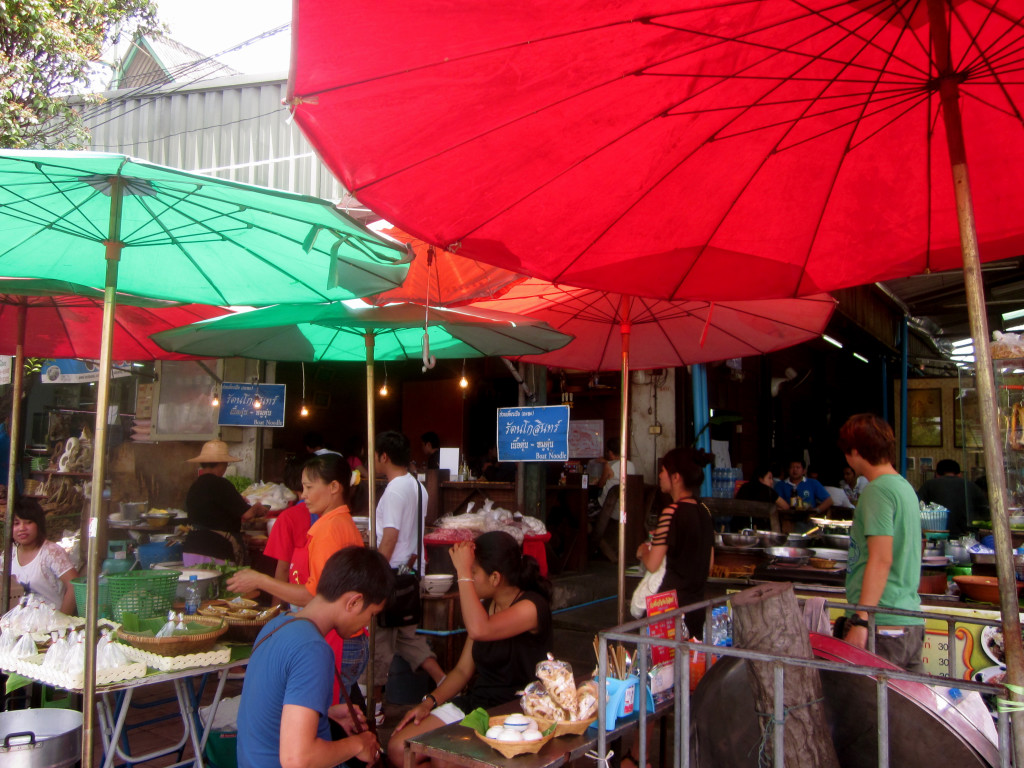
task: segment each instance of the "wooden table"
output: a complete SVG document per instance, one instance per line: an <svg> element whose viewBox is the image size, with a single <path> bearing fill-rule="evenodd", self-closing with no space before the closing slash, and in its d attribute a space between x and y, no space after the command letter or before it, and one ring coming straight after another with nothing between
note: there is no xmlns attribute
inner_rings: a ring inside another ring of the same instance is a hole
<svg viewBox="0 0 1024 768"><path fill-rule="evenodd" d="M596 723L583 734L559 737L549 741L535 754L526 754L507 759L476 736L471 729L456 723L433 730L410 739L406 742L404 768L414 768L417 755L422 755L469 768L491 767L496 768L556 768L581 758L597 747L598 737ZM639 720L638 713L617 720L615 728L607 732L607 740L612 741L629 732L638 730ZM491 717L520 711L517 701L488 710ZM673 709L673 700L655 706L654 711L648 713L648 718L661 718Z"/></svg>

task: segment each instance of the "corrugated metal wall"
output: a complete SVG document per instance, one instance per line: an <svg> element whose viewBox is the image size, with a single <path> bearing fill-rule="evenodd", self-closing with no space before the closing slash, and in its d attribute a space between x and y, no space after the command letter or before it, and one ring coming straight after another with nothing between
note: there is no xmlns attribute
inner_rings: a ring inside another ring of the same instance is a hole
<svg viewBox="0 0 1024 768"><path fill-rule="evenodd" d="M92 151L119 152L180 169L324 198L354 208L359 205L319 160L295 123L288 122L289 112L282 104L287 88L286 80L254 80L249 75L207 81L186 86L174 85L108 92L104 104L80 107L92 134ZM351 215L364 219L359 210L350 210Z"/></svg>

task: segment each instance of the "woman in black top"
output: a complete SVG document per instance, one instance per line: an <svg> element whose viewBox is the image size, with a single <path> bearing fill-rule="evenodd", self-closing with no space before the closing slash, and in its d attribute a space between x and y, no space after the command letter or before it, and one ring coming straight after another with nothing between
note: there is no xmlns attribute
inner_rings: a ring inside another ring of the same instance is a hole
<svg viewBox="0 0 1024 768"><path fill-rule="evenodd" d="M665 575L658 592L676 590L679 607L704 600L705 587L713 561L714 532L710 511L696 496L704 477L703 467L712 459L712 455L694 448L677 448L668 452L660 462L659 483L661 490L671 496L673 502L662 511L650 542L640 545L637 554L648 571L654 571L666 560ZM691 637L701 638L704 624L704 609L686 614L685 621Z"/></svg>
<svg viewBox="0 0 1024 768"><path fill-rule="evenodd" d="M457 576L463 618L469 638L457 663L432 693L403 717L388 744L388 755L394 765L403 765L405 739L453 722L457 722L476 707L487 708L513 700L518 692L536 678L536 664L544 659L553 646L549 582L540 575L539 565L534 558L522 555L520 545L506 532L488 532L473 541L459 543L450 549ZM460 694L472 680L468 693Z"/></svg>
<svg viewBox="0 0 1024 768"><path fill-rule="evenodd" d="M250 505L224 476L229 463L238 462L239 458L230 455L226 443L217 440L205 442L199 456L187 461L200 464L200 474L186 493L185 508L191 530L183 543L184 553L204 559L213 559L243 564L245 560L245 549L241 535L241 523L266 510L261 504Z"/></svg>

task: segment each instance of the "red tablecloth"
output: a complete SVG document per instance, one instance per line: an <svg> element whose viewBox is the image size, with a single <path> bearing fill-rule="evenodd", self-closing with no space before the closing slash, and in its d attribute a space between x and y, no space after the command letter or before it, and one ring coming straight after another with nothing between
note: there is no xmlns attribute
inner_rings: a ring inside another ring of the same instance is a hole
<svg viewBox="0 0 1024 768"><path fill-rule="evenodd" d="M551 533L547 533L536 535L525 535L523 546L523 554L532 556L536 559L540 567L541 575L548 577L548 567L545 544L551 537ZM461 529L441 529L430 532L424 539L425 546L437 546L452 545L460 541L467 541L473 538L469 531Z"/></svg>

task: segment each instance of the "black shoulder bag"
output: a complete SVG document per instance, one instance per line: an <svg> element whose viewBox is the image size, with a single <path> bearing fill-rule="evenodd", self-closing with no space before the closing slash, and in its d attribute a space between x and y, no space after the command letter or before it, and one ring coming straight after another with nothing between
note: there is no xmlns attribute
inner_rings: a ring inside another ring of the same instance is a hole
<svg viewBox="0 0 1024 768"><path fill-rule="evenodd" d="M417 499L416 503L417 531L417 554L410 556L409 563L398 569L392 569L395 574L395 587L386 607L378 616L378 625L387 628L400 627L419 624L422 616L420 577L418 571L422 566L422 487L417 478Z"/></svg>

